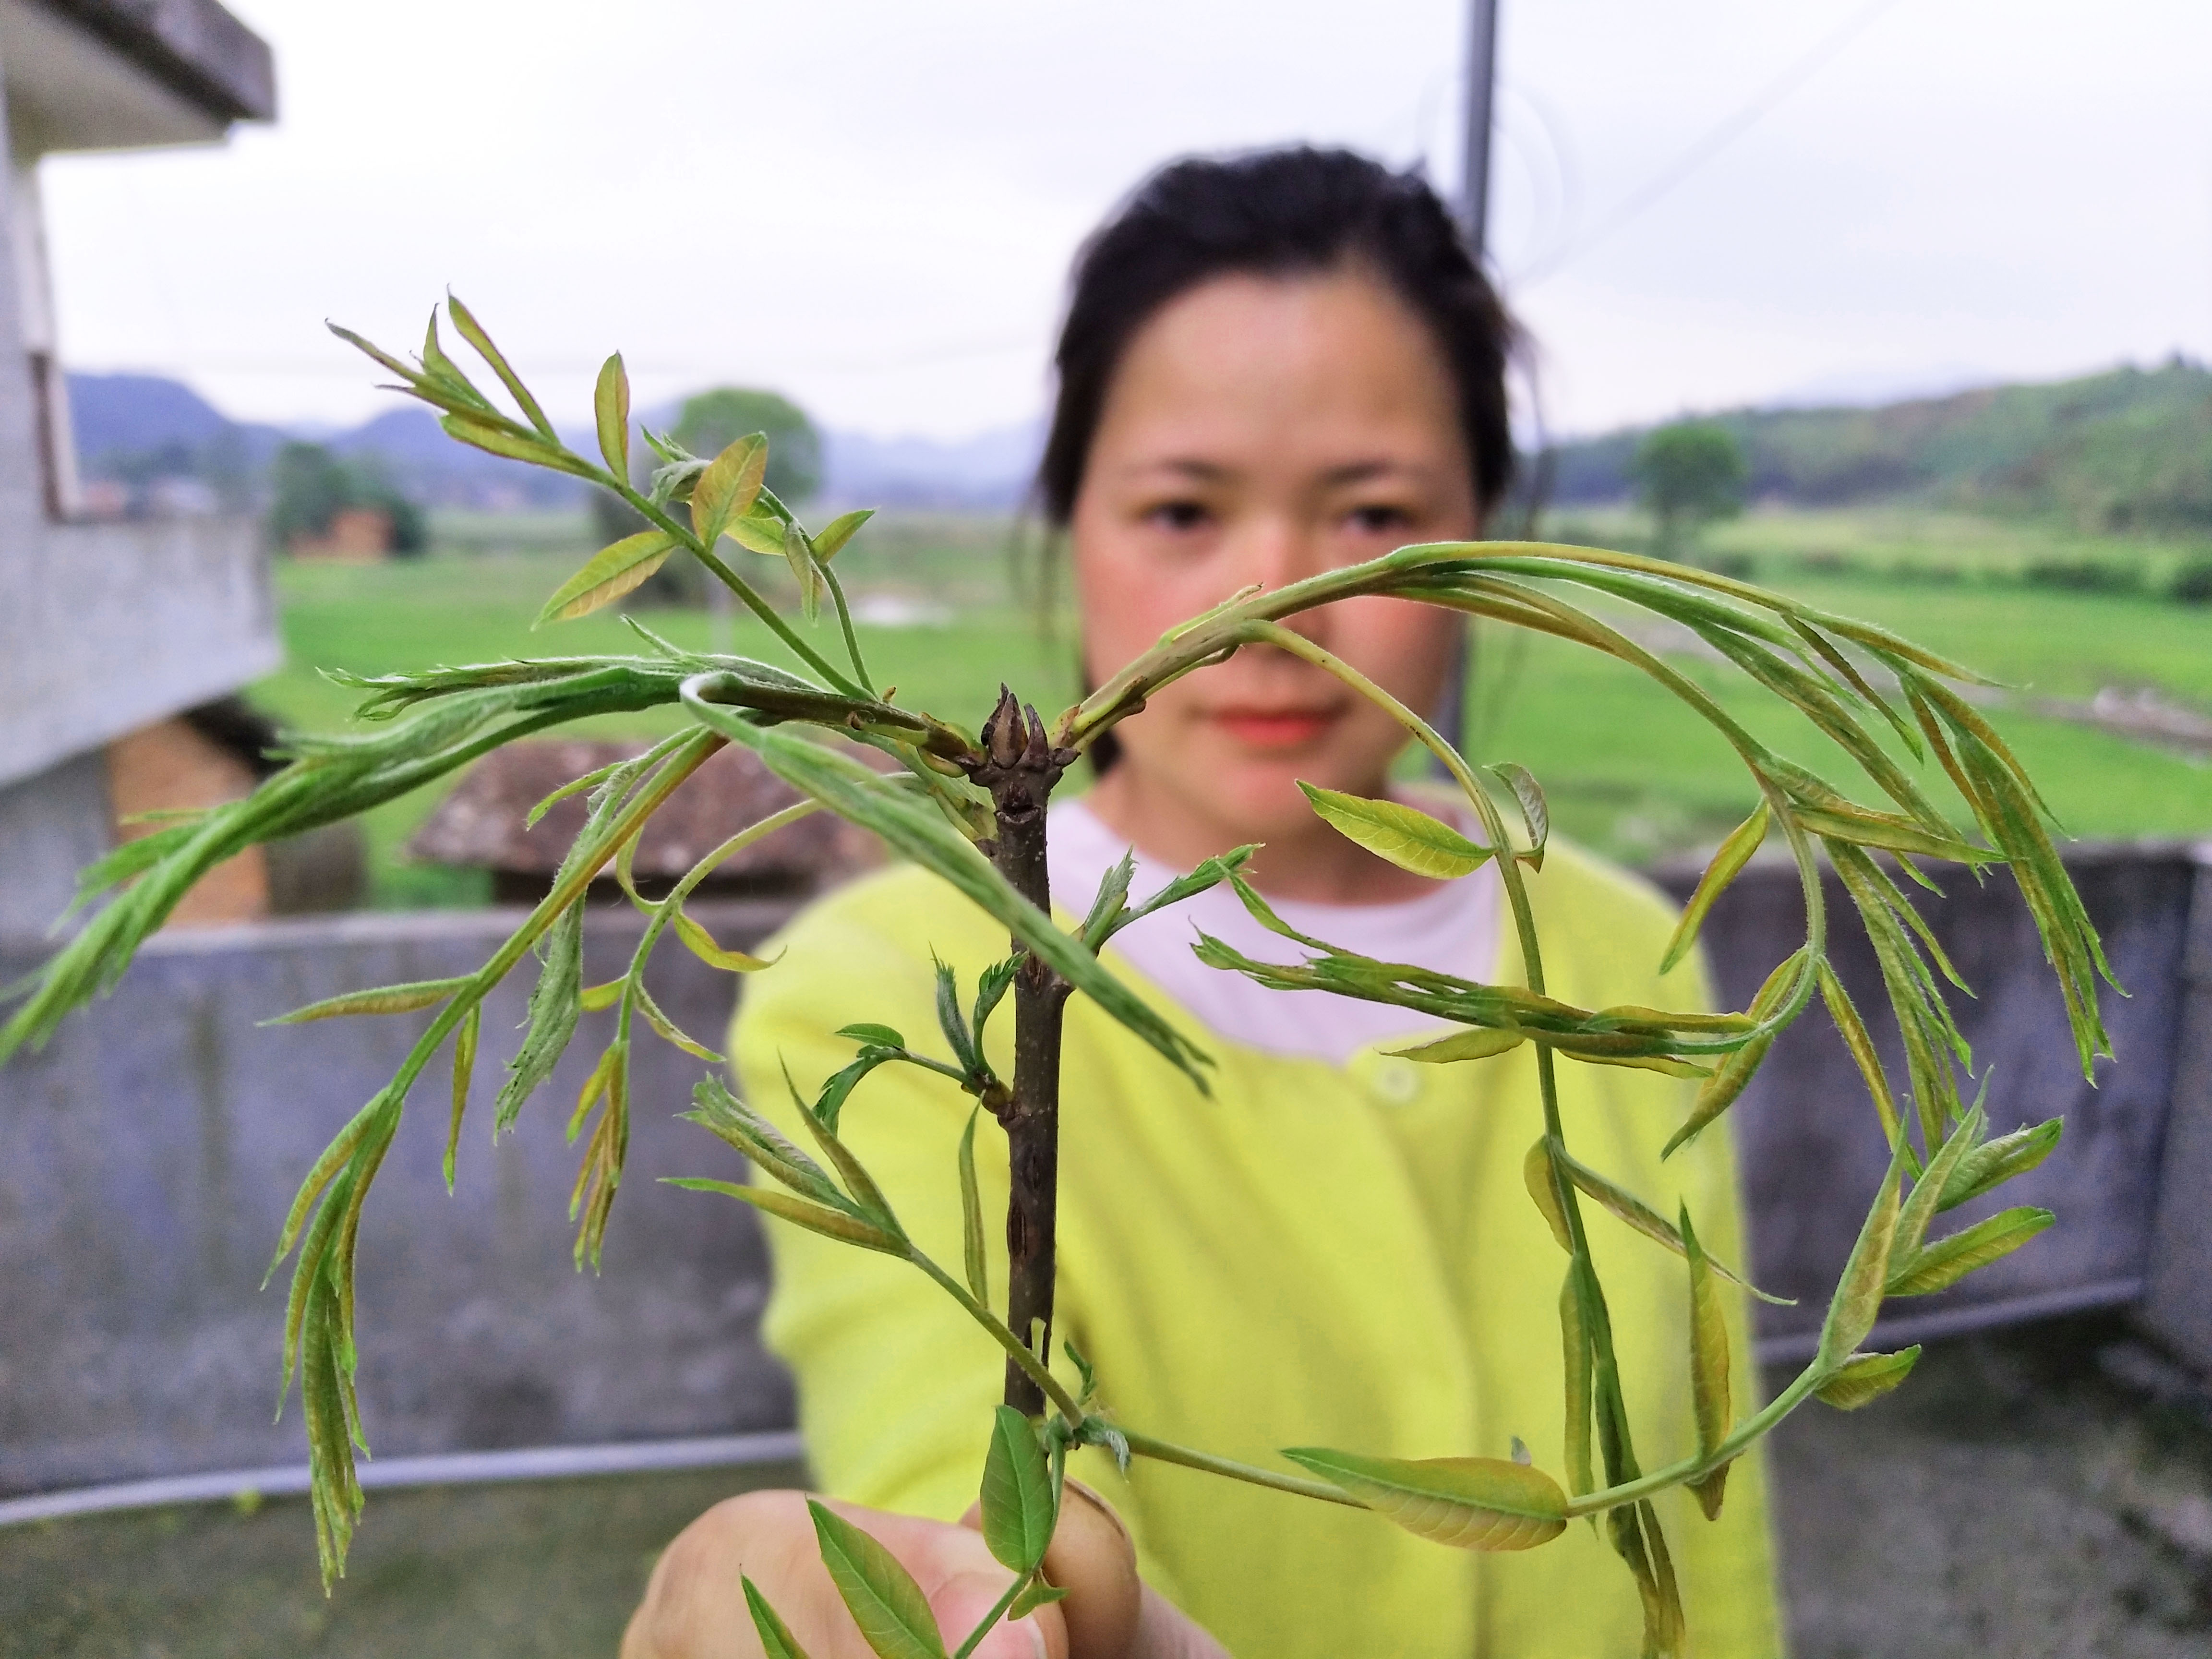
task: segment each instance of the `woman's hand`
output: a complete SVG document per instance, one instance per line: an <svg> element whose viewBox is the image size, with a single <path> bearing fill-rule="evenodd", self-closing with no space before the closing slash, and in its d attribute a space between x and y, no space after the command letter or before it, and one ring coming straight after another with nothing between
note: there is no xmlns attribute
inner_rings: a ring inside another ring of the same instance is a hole
<svg viewBox="0 0 2212 1659"><path fill-rule="evenodd" d="M663 1553L625 1635L620 1659L754 1659L763 1652L744 1598L739 1575L750 1577L812 1659L873 1659L821 1562L805 1493L776 1490L751 1493L720 1503L688 1527ZM1133 1544L1117 1516L1097 1495L1072 1480L1066 1482L1060 1522L1043 1565L1048 1582L1068 1591L1064 1599L993 1631L975 1651L975 1659L1228 1659L1219 1644L1138 1578ZM974 1508L958 1526L835 1504L831 1506L890 1550L923 1590L950 1647L962 1639L1002 1596L1012 1578L983 1544Z"/></svg>

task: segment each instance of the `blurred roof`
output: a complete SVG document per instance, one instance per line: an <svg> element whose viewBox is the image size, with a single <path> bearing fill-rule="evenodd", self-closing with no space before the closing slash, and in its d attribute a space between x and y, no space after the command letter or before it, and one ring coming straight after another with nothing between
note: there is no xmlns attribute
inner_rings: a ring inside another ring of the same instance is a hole
<svg viewBox="0 0 2212 1659"><path fill-rule="evenodd" d="M644 744L573 740L535 740L514 743L476 763L408 843L409 854L418 860L550 878L587 820L587 806L582 791L553 805L533 827L525 823L532 808L568 781L644 751ZM632 866L641 879L665 882L681 875L737 831L802 799L748 751L733 746L716 753L677 790L646 825ZM716 887L804 888L873 861L864 838L829 813L819 813L787 826L739 853L714 872Z"/></svg>
<svg viewBox="0 0 2212 1659"><path fill-rule="evenodd" d="M19 160L52 151L100 149L210 142L221 138L234 121L272 119L276 111L274 64L270 46L213 0L0 0L0 66L4 66L10 144Z"/></svg>

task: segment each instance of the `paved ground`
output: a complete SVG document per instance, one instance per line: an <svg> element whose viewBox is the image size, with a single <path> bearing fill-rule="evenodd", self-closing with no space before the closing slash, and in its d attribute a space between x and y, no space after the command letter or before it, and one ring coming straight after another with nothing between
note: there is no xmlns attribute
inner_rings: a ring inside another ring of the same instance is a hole
<svg viewBox="0 0 2212 1659"><path fill-rule="evenodd" d="M1903 1391L1853 1414L1808 1407L1778 1431L1774 1449L1796 1659L2178 1659L2212 1653L2212 1399L2112 1321L2066 1321L1931 1347Z"/></svg>
<svg viewBox="0 0 2212 1659"><path fill-rule="evenodd" d="M1855 1415L1808 1407L1777 1437L1784 1551L1799 1659L2199 1659L2212 1650L2212 1399L2112 1322L2079 1320L1932 1347L1905 1391ZM657 1549L690 1516L736 1485L727 1472L374 1494L349 1577L327 1602L316 1589L310 1524L300 1501L270 1501L250 1513L221 1504L0 1531L0 1659L400 1659L451 1655L493 1659L608 1656ZM757 1472L769 1484L796 1478L787 1469Z"/></svg>

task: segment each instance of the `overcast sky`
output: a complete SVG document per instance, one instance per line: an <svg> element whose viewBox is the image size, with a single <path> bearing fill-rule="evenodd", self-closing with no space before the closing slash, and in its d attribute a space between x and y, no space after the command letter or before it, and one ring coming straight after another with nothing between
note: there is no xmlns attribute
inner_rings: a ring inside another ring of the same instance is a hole
<svg viewBox="0 0 2212 1659"><path fill-rule="evenodd" d="M326 315L404 346L450 283L565 418L581 416L599 358L622 348L644 402L719 380L775 385L843 428L959 436L1036 412L1067 259L1082 236L1147 167L1176 153L1303 139L1350 143L1458 185L1465 0L673 0L618 6L569 0L228 0L275 47L283 113L216 149L50 159L44 176L64 350L75 368L173 373L241 418L352 422L381 407L373 368L321 331ZM2198 0L1504 0L1492 245L1507 294L1539 340L1552 424L1573 431L1826 389L1864 392L2063 374L2212 350L2212 8Z"/></svg>

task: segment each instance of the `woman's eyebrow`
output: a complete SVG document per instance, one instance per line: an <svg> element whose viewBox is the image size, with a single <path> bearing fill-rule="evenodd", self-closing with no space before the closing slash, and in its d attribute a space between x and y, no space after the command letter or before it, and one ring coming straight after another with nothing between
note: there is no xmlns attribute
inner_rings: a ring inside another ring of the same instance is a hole
<svg viewBox="0 0 2212 1659"><path fill-rule="evenodd" d="M1371 482L1382 478L1397 477L1419 482L1429 475L1430 469L1420 465L1385 459L1371 459L1341 465L1327 470L1322 475L1322 481L1328 487L1335 488Z"/></svg>
<svg viewBox="0 0 2212 1659"><path fill-rule="evenodd" d="M1198 458L1167 457L1136 462L1121 469L1126 477L1139 477L1164 472L1201 483L1218 482L1233 477L1235 469L1223 464Z"/></svg>

